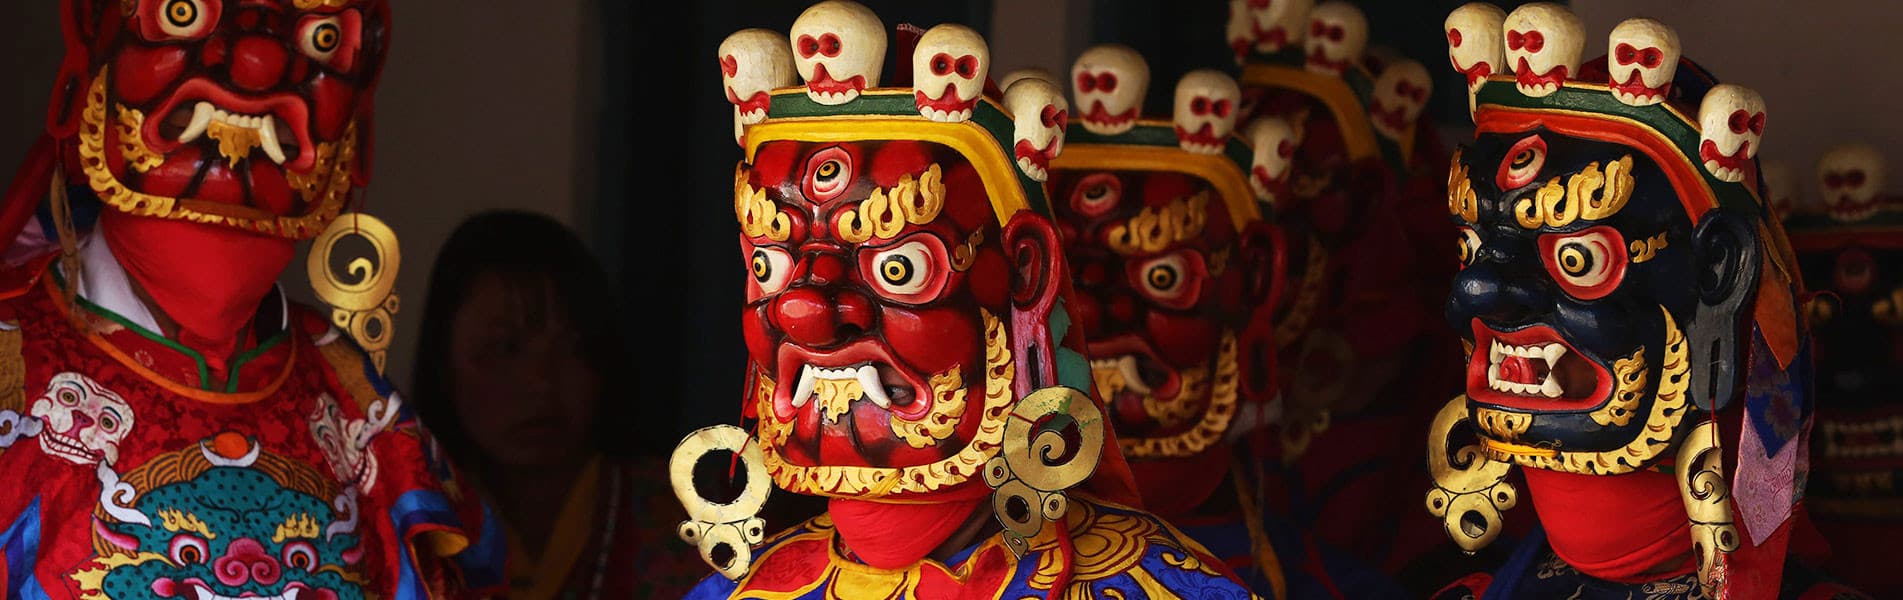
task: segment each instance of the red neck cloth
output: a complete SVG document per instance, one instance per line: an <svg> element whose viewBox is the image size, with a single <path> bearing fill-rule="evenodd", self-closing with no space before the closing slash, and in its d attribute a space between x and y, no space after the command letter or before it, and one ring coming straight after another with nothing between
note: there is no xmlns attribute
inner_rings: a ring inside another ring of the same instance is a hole
<svg viewBox="0 0 1903 600"><path fill-rule="evenodd" d="M177 342L200 353L214 372L225 372L230 357L239 351L238 335L257 313L259 304L296 253L294 241L258 235L220 226L128 215L114 210L104 210L97 225L121 266L164 315L178 324Z"/></svg>
<svg viewBox="0 0 1903 600"><path fill-rule="evenodd" d="M937 495L925 503L909 503L903 504L844 498L829 499L829 513L844 544L853 556L872 567L889 570L904 569L922 560L965 524L970 514L988 499L991 490L980 483Z"/></svg>
<svg viewBox="0 0 1903 600"><path fill-rule="evenodd" d="M1522 468L1533 503L1550 544L1557 556L1583 573L1601 579L1623 583L1639 583L1685 574L1695 569L1688 520L1674 476L1650 470L1611 476L1582 475L1532 468Z"/></svg>

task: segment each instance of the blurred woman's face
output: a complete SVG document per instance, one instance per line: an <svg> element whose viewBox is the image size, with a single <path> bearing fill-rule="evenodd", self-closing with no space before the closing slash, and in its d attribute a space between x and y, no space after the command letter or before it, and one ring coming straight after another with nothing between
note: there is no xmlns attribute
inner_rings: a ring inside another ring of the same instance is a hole
<svg viewBox="0 0 1903 600"><path fill-rule="evenodd" d="M576 324L565 313L550 283L529 277L506 277L492 272L478 275L452 318L449 351L451 401L455 402L462 424L486 459L499 466L521 468L577 463L588 454L592 434L591 427L601 395L601 378L589 365Z"/></svg>

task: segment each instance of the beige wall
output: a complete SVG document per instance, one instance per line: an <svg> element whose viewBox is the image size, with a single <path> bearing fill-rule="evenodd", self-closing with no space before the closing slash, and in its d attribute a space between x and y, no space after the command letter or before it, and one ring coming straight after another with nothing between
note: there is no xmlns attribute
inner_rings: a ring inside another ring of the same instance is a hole
<svg viewBox="0 0 1903 600"><path fill-rule="evenodd" d="M1754 88L1765 98L1767 116L1762 161L1786 161L1804 178L1806 195L1815 195L1811 175L1815 159L1832 145L1856 141L1874 144L1896 165L1903 159L1903 119L1895 116L1896 99L1903 97L1903 64L1894 48L1903 18L1903 2L1800 2L1761 0L1585 0L1573 3L1589 34L1586 57L1598 56L1606 51L1608 33L1622 19L1641 16L1657 19L1677 30L1685 53L1724 81ZM1889 193L1903 191L1903 178L1891 177Z"/></svg>

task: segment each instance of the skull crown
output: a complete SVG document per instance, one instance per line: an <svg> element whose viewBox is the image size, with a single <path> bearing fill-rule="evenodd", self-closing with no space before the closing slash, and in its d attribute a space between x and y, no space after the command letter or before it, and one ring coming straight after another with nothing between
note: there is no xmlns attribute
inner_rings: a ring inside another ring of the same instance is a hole
<svg viewBox="0 0 1903 600"><path fill-rule="evenodd" d="M1517 92L1527 98L1545 98L1586 77L1593 77L1621 104L1639 109L1677 100L1671 87L1683 54L1676 31L1653 19L1635 18L1622 21L1609 33L1606 63L1582 70L1583 27L1579 18L1562 5L1543 2L1527 4L1503 15L1498 7L1476 2L1452 11L1444 24L1452 66L1468 78L1470 110L1475 107L1475 96L1490 78L1511 71ZM1733 183L1755 180L1756 158L1764 128L1765 106L1762 98L1754 89L1723 83L1712 87L1698 102L1694 125L1699 134L1696 162L1715 180Z"/></svg>

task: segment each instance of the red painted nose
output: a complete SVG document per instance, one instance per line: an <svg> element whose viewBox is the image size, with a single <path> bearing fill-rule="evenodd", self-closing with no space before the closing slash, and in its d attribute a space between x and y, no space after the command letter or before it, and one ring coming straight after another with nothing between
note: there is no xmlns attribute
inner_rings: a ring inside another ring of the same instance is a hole
<svg viewBox="0 0 1903 600"><path fill-rule="evenodd" d="M858 292L809 286L800 286L782 293L773 303L774 321L793 342L810 348L825 348L851 341L872 328L874 307L868 298Z"/></svg>
<svg viewBox="0 0 1903 600"><path fill-rule="evenodd" d="M265 552L263 546L257 541L247 538L242 538L231 542L225 555L213 561L214 576L222 583L228 586L241 586L252 580L262 585L273 585L280 579L281 569L277 560Z"/></svg>
<svg viewBox="0 0 1903 600"><path fill-rule="evenodd" d="M228 58L231 82L244 90L256 92L267 91L276 87L281 81L288 62L288 52L279 41L266 37L254 35L246 35L237 39L233 44Z"/></svg>

